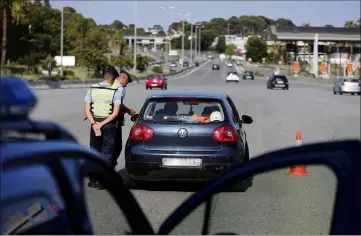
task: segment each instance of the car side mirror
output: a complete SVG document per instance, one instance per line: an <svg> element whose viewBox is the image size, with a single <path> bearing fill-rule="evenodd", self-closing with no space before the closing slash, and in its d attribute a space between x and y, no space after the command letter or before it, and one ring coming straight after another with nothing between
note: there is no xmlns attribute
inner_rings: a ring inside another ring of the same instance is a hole
<svg viewBox="0 0 361 236"><path fill-rule="evenodd" d="M138 119L139 114L135 114L131 116L131 121L134 122Z"/></svg>
<svg viewBox="0 0 361 236"><path fill-rule="evenodd" d="M253 120L250 116L246 115L242 115L242 121L241 119L242 123L246 124L250 124L253 123Z"/></svg>

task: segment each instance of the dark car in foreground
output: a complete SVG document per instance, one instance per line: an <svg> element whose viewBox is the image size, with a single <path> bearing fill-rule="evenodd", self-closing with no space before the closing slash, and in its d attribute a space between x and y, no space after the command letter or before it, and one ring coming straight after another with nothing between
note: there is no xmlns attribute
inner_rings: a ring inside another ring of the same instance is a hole
<svg viewBox="0 0 361 236"><path fill-rule="evenodd" d="M219 70L220 69L219 66L220 65L214 64L212 66L212 70Z"/></svg>
<svg viewBox="0 0 361 236"><path fill-rule="evenodd" d="M289 85L288 80L285 75L275 74L274 74L269 77L268 76L267 83L267 88L270 89L279 88L284 90L288 90L289 89Z"/></svg>
<svg viewBox="0 0 361 236"><path fill-rule="evenodd" d="M187 61L183 62L183 67L189 67L189 63L190 62Z"/></svg>
<svg viewBox="0 0 361 236"><path fill-rule="evenodd" d="M134 123L125 147L125 176L126 182L130 187L134 186L140 181L208 181L235 165L249 160L249 151L245 131L242 125L253 123L252 118L246 115L240 117L234 104L228 94L208 92L181 92L165 92L152 95L148 97L139 114L132 117Z"/></svg>
<svg viewBox="0 0 361 236"><path fill-rule="evenodd" d="M249 79L254 80L254 75L252 71L245 71L242 76L243 81L244 80Z"/></svg>
<svg viewBox="0 0 361 236"><path fill-rule="evenodd" d="M168 85L167 82L166 78L162 75L151 75L147 77L145 85L146 89L149 89L158 88L166 90Z"/></svg>

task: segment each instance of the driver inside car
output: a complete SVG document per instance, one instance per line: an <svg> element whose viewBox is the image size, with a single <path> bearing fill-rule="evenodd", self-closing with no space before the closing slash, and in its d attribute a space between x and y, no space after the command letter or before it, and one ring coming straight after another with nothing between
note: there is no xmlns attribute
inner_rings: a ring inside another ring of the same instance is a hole
<svg viewBox="0 0 361 236"><path fill-rule="evenodd" d="M199 121L201 123L207 123L212 122L210 118L211 114L215 112L215 111L219 112L219 107L217 106L212 106L210 107L205 107L201 115L193 114L195 115L191 116L191 120L195 121Z"/></svg>

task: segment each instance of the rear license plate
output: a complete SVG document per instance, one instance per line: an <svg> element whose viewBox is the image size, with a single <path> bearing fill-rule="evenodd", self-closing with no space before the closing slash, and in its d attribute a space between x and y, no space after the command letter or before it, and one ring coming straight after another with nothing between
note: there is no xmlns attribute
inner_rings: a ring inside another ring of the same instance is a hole
<svg viewBox="0 0 361 236"><path fill-rule="evenodd" d="M251 76L247 76L247 78L251 78Z"/></svg>
<svg viewBox="0 0 361 236"><path fill-rule="evenodd" d="M280 84L276 84L275 87L284 87L286 85Z"/></svg>
<svg viewBox="0 0 361 236"><path fill-rule="evenodd" d="M151 86L155 87L159 85L156 84L151 84Z"/></svg>
<svg viewBox="0 0 361 236"><path fill-rule="evenodd" d="M202 159L190 158L162 158L162 165L165 167L200 167L202 164Z"/></svg>
<svg viewBox="0 0 361 236"><path fill-rule="evenodd" d="M285 84L284 83L283 81L277 81L277 83L281 84Z"/></svg>

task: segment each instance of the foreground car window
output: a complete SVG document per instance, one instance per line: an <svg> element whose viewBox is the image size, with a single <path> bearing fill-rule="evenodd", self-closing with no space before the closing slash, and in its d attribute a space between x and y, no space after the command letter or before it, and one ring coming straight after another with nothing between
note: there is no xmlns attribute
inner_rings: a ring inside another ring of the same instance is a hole
<svg viewBox="0 0 361 236"><path fill-rule="evenodd" d="M213 99L208 99L202 100L190 98L166 98L168 99L154 100L150 100L147 105L143 117L142 117L144 121L148 121L164 123L180 122L185 123L200 123L198 124L207 123L222 122L226 119L221 100Z"/></svg>

